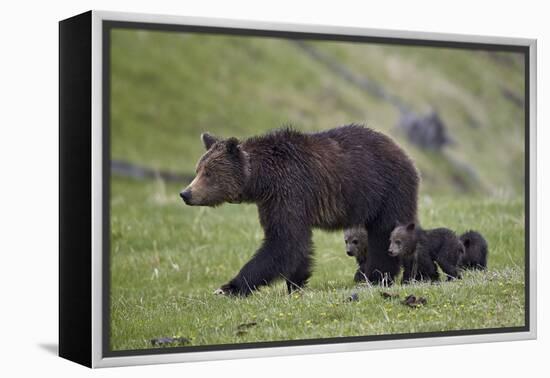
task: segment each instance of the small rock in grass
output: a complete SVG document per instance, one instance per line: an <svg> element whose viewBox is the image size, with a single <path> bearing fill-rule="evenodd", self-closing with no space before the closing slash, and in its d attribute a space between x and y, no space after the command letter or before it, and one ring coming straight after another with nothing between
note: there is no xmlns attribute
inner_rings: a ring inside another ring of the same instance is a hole
<svg viewBox="0 0 550 378"><path fill-rule="evenodd" d="M399 298L399 294L395 293L384 292L380 292L381 296L385 299Z"/></svg>
<svg viewBox="0 0 550 378"><path fill-rule="evenodd" d="M190 340L184 337L162 337L160 338L155 338L151 340L151 344L154 346L159 346L179 345L184 345L190 343Z"/></svg>
<svg viewBox="0 0 550 378"><path fill-rule="evenodd" d="M247 334L248 333L248 329L257 325L257 322L251 322L247 323L243 323L239 325L238 324L236 335L239 336L243 336Z"/></svg>
<svg viewBox="0 0 550 378"><path fill-rule="evenodd" d="M350 302L358 301L359 299L359 295L357 293L353 293L346 299L349 303Z"/></svg>
<svg viewBox="0 0 550 378"><path fill-rule="evenodd" d="M251 322L247 323L243 323L237 326L239 327L236 327L240 330L245 330L252 327L257 325L257 322Z"/></svg>
<svg viewBox="0 0 550 378"><path fill-rule="evenodd" d="M423 297L417 297L411 294L406 297L401 303L410 307L416 308L426 304L427 300Z"/></svg>

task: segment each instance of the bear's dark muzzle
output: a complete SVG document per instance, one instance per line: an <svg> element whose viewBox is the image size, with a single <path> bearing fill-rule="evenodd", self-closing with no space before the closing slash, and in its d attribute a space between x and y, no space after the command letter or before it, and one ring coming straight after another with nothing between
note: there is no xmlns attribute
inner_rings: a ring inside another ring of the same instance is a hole
<svg viewBox="0 0 550 378"><path fill-rule="evenodd" d="M185 203L189 205L191 200L192 195L190 189L188 189L183 191L179 194L182 199Z"/></svg>

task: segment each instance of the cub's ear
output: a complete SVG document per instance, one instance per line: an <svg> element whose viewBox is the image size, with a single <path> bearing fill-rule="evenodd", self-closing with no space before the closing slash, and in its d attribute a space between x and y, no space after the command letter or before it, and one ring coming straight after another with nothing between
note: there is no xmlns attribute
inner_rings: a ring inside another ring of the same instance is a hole
<svg viewBox="0 0 550 378"><path fill-rule="evenodd" d="M239 141L237 138L231 137L225 141L226 145L226 149L227 153L233 156L238 156L238 155L240 151L238 144L239 146Z"/></svg>
<svg viewBox="0 0 550 378"><path fill-rule="evenodd" d="M406 230L409 231L414 231L416 227L415 223L413 222L411 223L410 223L406 226Z"/></svg>
<svg viewBox="0 0 550 378"><path fill-rule="evenodd" d="M212 135L207 132L201 134L201 140L206 150L210 149L211 146L218 141L220 139Z"/></svg>

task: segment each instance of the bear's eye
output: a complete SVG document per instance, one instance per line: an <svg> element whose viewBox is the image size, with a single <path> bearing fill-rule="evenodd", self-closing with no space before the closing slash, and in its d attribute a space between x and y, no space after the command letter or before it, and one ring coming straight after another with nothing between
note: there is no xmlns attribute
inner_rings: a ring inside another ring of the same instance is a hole
<svg viewBox="0 0 550 378"><path fill-rule="evenodd" d="M203 173L205 177L209 178L211 175L210 171L206 170L205 169Z"/></svg>
<svg viewBox="0 0 550 378"><path fill-rule="evenodd" d="M399 246L401 245L401 241L400 240L396 240L395 243L398 247Z"/></svg>
<svg viewBox="0 0 550 378"><path fill-rule="evenodd" d="M348 240L346 238L345 240L345 244L348 244Z"/></svg>
<svg viewBox="0 0 550 378"><path fill-rule="evenodd" d="M359 244L358 243L358 240L354 240L351 242L355 245Z"/></svg>

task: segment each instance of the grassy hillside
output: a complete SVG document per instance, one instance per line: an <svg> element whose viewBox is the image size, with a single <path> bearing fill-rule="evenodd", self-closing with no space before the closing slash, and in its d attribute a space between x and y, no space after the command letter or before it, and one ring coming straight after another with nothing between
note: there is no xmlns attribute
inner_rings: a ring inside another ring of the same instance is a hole
<svg viewBox="0 0 550 378"><path fill-rule="evenodd" d="M251 38L159 32L114 30L112 40L112 157L156 168L182 172L193 172L195 162L203 151L198 136L207 130L222 136L247 137L288 124L305 131L321 130L348 123L362 123L392 135L412 155L423 175L423 192L428 193L459 191L452 181L458 172L437 154L427 153L409 144L395 128L399 113L392 105L349 83L303 52L292 42L270 38ZM373 80L421 114L434 108L440 113L456 143L447 152L452 158L471 167L480 179L475 190L489 194L507 195L522 194L524 171L522 163L524 150L523 109L502 94L506 90L523 99L523 61L519 55L479 51L327 42L308 42L314 47L336 60L358 76Z"/></svg>

